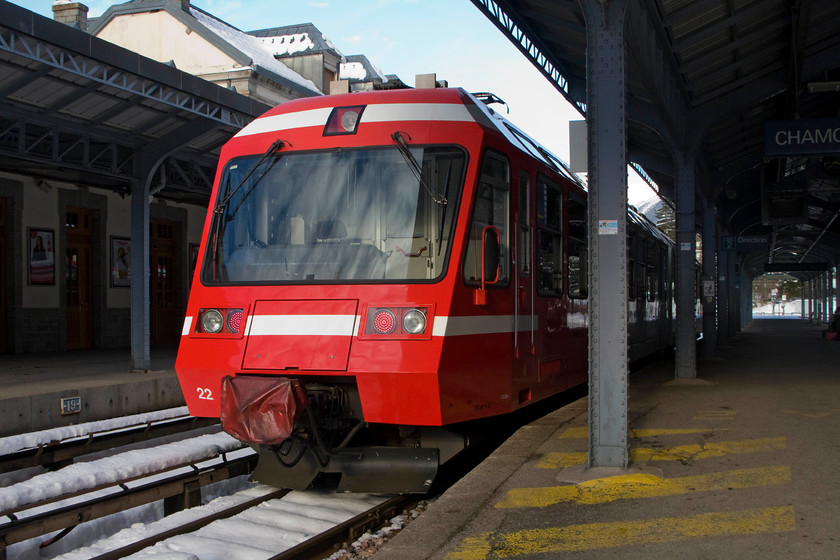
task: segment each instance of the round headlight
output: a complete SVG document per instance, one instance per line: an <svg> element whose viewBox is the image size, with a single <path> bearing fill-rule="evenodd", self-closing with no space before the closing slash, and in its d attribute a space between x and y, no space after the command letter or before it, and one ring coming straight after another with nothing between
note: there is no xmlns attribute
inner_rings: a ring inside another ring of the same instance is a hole
<svg viewBox="0 0 840 560"><path fill-rule="evenodd" d="M343 113L340 118L340 123L343 129L347 132L353 132L355 129L358 121L359 113L355 111L348 110Z"/></svg>
<svg viewBox="0 0 840 560"><path fill-rule="evenodd" d="M201 320L202 329L207 333L216 333L220 332L223 326L224 322L222 315L220 312L214 309L204 311Z"/></svg>
<svg viewBox="0 0 840 560"><path fill-rule="evenodd" d="M418 309L413 309L408 311L404 314L402 323L404 331L410 334L420 334L424 332L426 327L426 317L424 313Z"/></svg>

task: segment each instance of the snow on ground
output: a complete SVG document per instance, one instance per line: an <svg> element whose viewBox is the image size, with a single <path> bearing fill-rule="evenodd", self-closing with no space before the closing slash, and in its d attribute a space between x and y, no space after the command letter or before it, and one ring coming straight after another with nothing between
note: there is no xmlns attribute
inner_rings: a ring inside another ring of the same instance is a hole
<svg viewBox="0 0 840 560"><path fill-rule="evenodd" d="M8 454L20 450L34 448L51 442L67 440L76 437L86 437L90 434L112 431L129 427L187 415L189 414L186 406L99 421L83 423L0 438L0 455Z"/></svg>
<svg viewBox="0 0 840 560"><path fill-rule="evenodd" d="M0 512L110 484L115 484L125 480L155 473L189 462L196 462L206 459L210 455L209 450L219 455L239 448L243 445L229 434L223 433L205 435L148 449L139 449L89 462L73 464L59 470L37 475L27 480L0 489Z"/></svg>
<svg viewBox="0 0 840 560"><path fill-rule="evenodd" d="M772 317L801 318L801 300L793 300L774 304L770 303L752 309L752 314L754 318Z"/></svg>
<svg viewBox="0 0 840 560"><path fill-rule="evenodd" d="M219 559L264 560L375 506L385 500L383 496L368 494L324 494L313 492L292 492L283 498L271 500L228 519L216 521L191 534L173 537L143 551L127 557L134 560L165 558L169 560L214 560ZM84 560L122 547L132 543L274 491L272 487L252 485L232 495L216 498L206 505L179 512L149 524L137 524L88 546L57 556L54 560Z"/></svg>

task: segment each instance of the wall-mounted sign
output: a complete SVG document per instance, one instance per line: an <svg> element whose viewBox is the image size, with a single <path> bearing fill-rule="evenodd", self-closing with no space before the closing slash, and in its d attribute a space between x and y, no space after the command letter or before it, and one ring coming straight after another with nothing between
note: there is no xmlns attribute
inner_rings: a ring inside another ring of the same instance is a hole
<svg viewBox="0 0 840 560"><path fill-rule="evenodd" d="M770 243L768 235L750 235L746 236L721 236L721 250L727 251L742 250L740 251L759 250L763 250L769 248Z"/></svg>
<svg viewBox="0 0 840 560"><path fill-rule="evenodd" d="M764 123L764 155L768 157L780 157L798 155L821 155L840 154L840 118L825 118L821 119L809 119L785 121L769 121Z"/></svg>

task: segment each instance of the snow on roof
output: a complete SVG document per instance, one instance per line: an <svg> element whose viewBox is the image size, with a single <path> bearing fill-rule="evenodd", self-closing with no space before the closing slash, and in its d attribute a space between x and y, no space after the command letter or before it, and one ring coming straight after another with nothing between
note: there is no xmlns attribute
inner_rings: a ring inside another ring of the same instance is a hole
<svg viewBox="0 0 840 560"><path fill-rule="evenodd" d="M339 74L341 79L361 80L368 81L378 80L382 82L388 82L389 78L364 55L349 55L345 57L345 62L341 62Z"/></svg>
<svg viewBox="0 0 840 560"><path fill-rule="evenodd" d="M190 13L197 21L220 38L250 57L254 66L259 66L301 86L306 89L318 94L321 93L312 81L304 78L277 60L262 46L257 38L241 31L201 10L191 6Z"/></svg>
<svg viewBox="0 0 840 560"><path fill-rule="evenodd" d="M276 56L290 56L307 51L315 53L330 51L339 57L344 56L327 37L311 23L293 25L249 31L248 34L259 39L263 46Z"/></svg>
<svg viewBox="0 0 840 560"><path fill-rule="evenodd" d="M314 42L310 39L308 33L287 35L276 37L261 37L259 40L263 47L270 52L274 56L280 56L296 54L309 50L313 50L315 46Z"/></svg>

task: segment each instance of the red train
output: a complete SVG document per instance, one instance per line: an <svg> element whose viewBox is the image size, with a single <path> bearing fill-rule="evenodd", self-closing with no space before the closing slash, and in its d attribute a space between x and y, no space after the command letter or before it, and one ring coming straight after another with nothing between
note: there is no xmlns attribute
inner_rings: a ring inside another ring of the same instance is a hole
<svg viewBox="0 0 840 560"><path fill-rule="evenodd" d="M457 88L356 93L295 100L280 105L241 130L222 150L175 368L192 415L221 416L225 430L260 449L256 479L279 487L305 488L320 476L339 478L338 490L425 492L440 465L465 448L464 423L507 413L587 381L587 214L585 189L558 159L494 112L484 98ZM632 212L629 223L631 269L631 358L673 345L671 244L650 222Z"/></svg>

